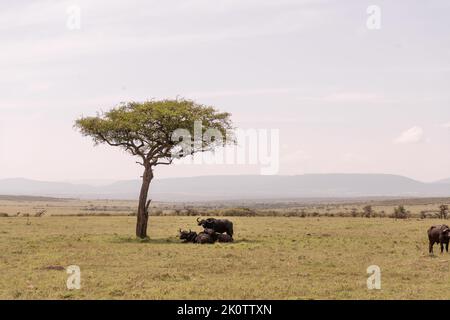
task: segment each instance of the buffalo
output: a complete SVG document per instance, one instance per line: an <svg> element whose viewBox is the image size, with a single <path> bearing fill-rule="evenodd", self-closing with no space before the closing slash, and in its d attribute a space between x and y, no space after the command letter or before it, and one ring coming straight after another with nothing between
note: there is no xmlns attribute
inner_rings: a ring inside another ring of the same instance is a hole
<svg viewBox="0 0 450 320"><path fill-rule="evenodd" d="M449 243L450 237L450 230L449 226L445 225L436 225L438 226L433 226L428 230L429 246L429 253L432 254L433 252L433 246L436 242L440 244L441 254L443 253L444 249L444 243L447 254L448 252Z"/></svg>
<svg viewBox="0 0 450 320"><path fill-rule="evenodd" d="M179 238L182 240L184 240L184 243L193 242L194 244L197 237L197 233L190 230L188 231L182 231L180 228L179 230Z"/></svg>
<svg viewBox="0 0 450 320"><path fill-rule="evenodd" d="M197 218L197 222L199 226L203 226L204 229L211 229L215 232L220 234L225 233L231 237L233 237L233 223L230 221L226 219L216 219L212 218L204 219L200 220L200 218Z"/></svg>
<svg viewBox="0 0 450 320"><path fill-rule="evenodd" d="M229 235L227 234L216 234L217 236L217 241L220 242L233 242L233 238Z"/></svg>
<svg viewBox="0 0 450 320"><path fill-rule="evenodd" d="M205 228L203 232L204 233L208 234L210 236L215 240L213 241L216 241L218 237L217 237L218 235L213 229Z"/></svg>
<svg viewBox="0 0 450 320"><path fill-rule="evenodd" d="M197 235L196 242L196 243L203 244L212 244L216 242L215 236L212 235L205 232L201 232Z"/></svg>
<svg viewBox="0 0 450 320"><path fill-rule="evenodd" d="M203 232L209 235L210 235L214 242L218 241L219 242L233 242L233 238L230 235L216 232L212 229L204 229L204 231Z"/></svg>
<svg viewBox="0 0 450 320"><path fill-rule="evenodd" d="M198 234L195 232L190 230L188 231L182 231L180 228L179 233L179 238L185 242L183 243L190 243L188 242L195 243L203 244L208 243L213 243L217 240L216 239L215 237L205 232L201 232Z"/></svg>

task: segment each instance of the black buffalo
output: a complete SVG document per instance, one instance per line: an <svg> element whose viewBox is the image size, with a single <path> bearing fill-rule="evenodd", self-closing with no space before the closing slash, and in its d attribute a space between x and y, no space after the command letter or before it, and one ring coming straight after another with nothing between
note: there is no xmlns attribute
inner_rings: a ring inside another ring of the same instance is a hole
<svg viewBox="0 0 450 320"><path fill-rule="evenodd" d="M233 224L231 221L224 219L218 219L210 218L201 220L198 217L197 221L199 226L203 226L204 229L211 229L220 234L225 233L229 235L231 237L233 237Z"/></svg>
<svg viewBox="0 0 450 320"><path fill-rule="evenodd" d="M179 238L182 240L184 240L184 243L192 242L194 243L197 237L197 233L190 230L188 231L182 231L180 228L179 233Z"/></svg>
<svg viewBox="0 0 450 320"><path fill-rule="evenodd" d="M216 239L215 237L205 232L201 232L197 235L196 242L196 243L203 244L210 244L215 243Z"/></svg>
<svg viewBox="0 0 450 320"><path fill-rule="evenodd" d="M450 230L449 226L445 225L436 225L438 226L433 226L428 230L429 246L429 253L432 254L433 252L433 246L436 242L440 244L441 253L443 253L444 249L444 245L445 243L445 248L447 253L448 251L450 236Z"/></svg>
<svg viewBox="0 0 450 320"><path fill-rule="evenodd" d="M181 231L181 228L179 231L179 238L185 242L183 243L190 243L188 242L195 243L203 244L208 243L213 243L217 240L216 239L215 237L205 232L200 232L198 235L197 233L190 230L188 231Z"/></svg>
<svg viewBox="0 0 450 320"><path fill-rule="evenodd" d="M213 229L205 228L203 232L204 233L205 233L212 237L214 241L216 241L218 237L218 233L216 233Z"/></svg>
<svg viewBox="0 0 450 320"><path fill-rule="evenodd" d="M217 236L217 241L220 242L233 242L233 238L229 235L227 234L216 234Z"/></svg>

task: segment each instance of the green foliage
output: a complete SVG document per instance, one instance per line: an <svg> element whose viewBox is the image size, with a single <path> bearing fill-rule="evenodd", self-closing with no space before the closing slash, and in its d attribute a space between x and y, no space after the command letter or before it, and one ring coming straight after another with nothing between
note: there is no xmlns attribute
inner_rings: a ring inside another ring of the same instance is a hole
<svg viewBox="0 0 450 320"><path fill-rule="evenodd" d="M168 99L142 102L133 102L119 106L94 117L82 117L75 122L75 126L83 135L92 137L96 144L104 143L122 148L133 155L141 157L144 162L140 164L152 167L161 164L170 164L174 160L174 156L182 141L173 141L173 133L178 129L182 129L194 136L194 123L202 123L202 141L192 145L193 149L190 154L198 152L211 150L219 144L233 141L225 140L227 133L233 129L229 113L217 111L215 108L198 104L190 100L172 100ZM222 134L224 141L209 138L203 134L209 129L213 129ZM179 158L189 154L178 154Z"/></svg>
<svg viewBox="0 0 450 320"><path fill-rule="evenodd" d="M403 205L400 205L394 209L394 212L392 216L390 217L397 219L407 219L409 216L409 214Z"/></svg>

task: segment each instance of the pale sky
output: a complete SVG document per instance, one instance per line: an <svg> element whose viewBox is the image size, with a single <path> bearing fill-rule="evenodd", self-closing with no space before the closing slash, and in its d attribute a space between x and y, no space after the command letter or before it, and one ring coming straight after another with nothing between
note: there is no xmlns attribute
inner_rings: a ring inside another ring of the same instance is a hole
<svg viewBox="0 0 450 320"><path fill-rule="evenodd" d="M450 5L448 0L420 1L233 0L125 1L112 0L80 1L49 1L5 0L0 2L0 178L23 177L43 180L136 179L142 171L133 158L112 147L94 147L90 139L83 137L72 128L74 120L81 115L94 115L123 101L184 97L231 112L237 127L280 130L280 174L327 173L396 173L427 182L450 177ZM177 165L156 170L158 178L219 174L250 174L259 172L258 166L228 165ZM377 5L381 10L380 29L370 30L366 24L369 15L366 11L369 5ZM67 27L72 7L80 8L80 29Z"/></svg>

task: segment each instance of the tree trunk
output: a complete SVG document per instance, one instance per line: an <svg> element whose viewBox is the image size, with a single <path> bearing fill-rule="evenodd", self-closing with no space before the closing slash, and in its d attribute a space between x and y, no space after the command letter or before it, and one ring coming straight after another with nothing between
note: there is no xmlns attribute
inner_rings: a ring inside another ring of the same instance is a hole
<svg viewBox="0 0 450 320"><path fill-rule="evenodd" d="M149 211L149 207L151 200L147 200L149 188L151 182L153 178L153 172L151 166L145 166L140 194L139 198L139 202L137 215L136 236L142 239L147 238L147 227Z"/></svg>

